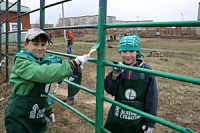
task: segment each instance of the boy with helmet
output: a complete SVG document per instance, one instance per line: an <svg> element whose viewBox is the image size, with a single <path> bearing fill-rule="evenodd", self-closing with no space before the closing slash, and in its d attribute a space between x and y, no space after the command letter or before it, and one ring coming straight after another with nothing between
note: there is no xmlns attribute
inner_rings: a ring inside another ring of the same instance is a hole
<svg viewBox="0 0 200 133"><path fill-rule="evenodd" d="M29 29L25 37L24 48L27 50L17 53L14 62L14 64L10 78L10 81L13 85L12 93L12 97L6 109L5 114L5 124L7 133L14 133L12 132L21 133L44 133L46 130L46 120L50 120L51 122L55 122L55 116L52 109L52 105L48 102L47 98L50 87L50 83L61 80L67 77L73 73L77 71L78 66L84 65L88 60L90 56L88 55L79 56L74 60L70 61L66 60L61 63L57 63L51 64L51 60L45 58L44 55L46 50L46 46L50 39L47 33L40 29L39 28Z"/></svg>
<svg viewBox="0 0 200 133"><path fill-rule="evenodd" d="M137 72L130 70L123 70L119 68L114 67L112 71L107 76L105 79L105 88L106 92L116 97L113 99L119 102L130 106L143 111L152 115L157 115L157 100L158 98L157 93L157 89L156 80L154 76L143 73ZM155 122L152 121L137 114L123 108L112 103L108 116L107 120L104 127L113 133L151 133L155 127ZM127 36L120 38L119 51L123 61L122 64L140 68L151 69L151 67L143 62L143 55L140 49L140 41L139 36L136 35L132 36Z"/></svg>

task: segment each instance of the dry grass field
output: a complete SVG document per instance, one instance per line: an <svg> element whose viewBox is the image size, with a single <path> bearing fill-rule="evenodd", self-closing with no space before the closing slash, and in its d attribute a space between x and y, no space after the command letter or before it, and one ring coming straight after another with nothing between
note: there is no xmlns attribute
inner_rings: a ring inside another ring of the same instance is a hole
<svg viewBox="0 0 200 133"><path fill-rule="evenodd" d="M189 128L198 133L200 133L200 89L199 85L177 81L160 77L156 77L157 81L158 89L159 100L158 109L158 117L174 123L181 126ZM146 56L152 51L148 49L157 49L158 52L160 48L161 49L166 51L162 51L163 56L161 57L145 57L145 63L151 66L154 70L181 75L198 78L200 78L200 54L192 54L195 52L200 52L200 45L199 40L164 39L146 38L141 38L141 48L149 50L143 50L143 52ZM56 116L56 121L54 124L48 125L49 127L47 133L95 133L95 128L90 124L69 109L54 101L55 112ZM82 90L75 96L75 104L72 106L93 120L95 120L95 97ZM82 85L92 90L96 90L96 63L89 62L84 66L83 70L83 74ZM5 133L4 120L4 111L8 101L7 99L10 95L10 93L12 86L1 83L0 88L0 98L6 98L0 102L0 121L0 129L1 133ZM73 44L73 54L78 55L87 54L92 45L82 43L78 44ZM106 61L121 61L117 47L111 48L106 48ZM178 132L171 129L160 124L157 124L156 128L153 133L175 133ZM61 99L67 97L67 84L63 83L60 90L57 90L56 96ZM49 50L53 50L65 53L66 45L51 45L47 47ZM104 122L105 122L108 112L110 105L111 104L104 102ZM170 52L169 50L190 51L191 53ZM5 77L3 71L0 74L1 82ZM106 71L105 76L110 70L111 72L111 67L106 67ZM56 90L55 83L52 83L52 90ZM93 53L91 57L96 59L96 53ZM11 48L10 53L15 52L15 50ZM106 97L112 98L112 97L105 93ZM52 41L56 44L56 39ZM93 39L94 42L97 39ZM114 45L118 45L115 42Z"/></svg>

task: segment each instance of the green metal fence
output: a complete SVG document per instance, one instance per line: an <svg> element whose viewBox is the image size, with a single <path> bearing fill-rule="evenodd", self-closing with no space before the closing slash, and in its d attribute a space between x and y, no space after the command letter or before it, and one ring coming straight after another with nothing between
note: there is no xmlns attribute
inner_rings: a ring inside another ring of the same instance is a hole
<svg viewBox="0 0 200 133"><path fill-rule="evenodd" d="M6 12L5 10L6 17L6 21L2 22L0 17L0 21L1 25L6 23L6 32L2 32L0 29L0 62L2 59L2 55L6 55L6 78L8 82L9 70L13 69L9 67L9 58L13 59L15 57L9 56L8 51L10 46L16 46L9 43L8 36L12 33L17 33L17 51L19 52L21 49L21 32L28 30L21 30L21 16L32 13L40 10L40 28L44 30L72 29L77 29L94 28L98 29L98 40L96 48L97 48L97 59L92 58L88 60L91 62L97 63L97 76L98 80L96 80L96 91L90 90L91 89L76 84L68 81L69 80L64 80L65 83L71 84L78 87L84 91L96 96L96 117L95 122L71 106L63 102L52 94L49 94L49 96L76 113L87 121L95 127L95 133L106 132L110 132L103 128L103 105L104 101L124 107L124 108L156 122L166 126L180 132L187 133L192 133L195 132L187 128L183 127L162 119L146 113L131 107L112 100L104 96L104 82L105 66L119 67L122 68L145 73L161 77L195 84L200 85L200 79L196 78L179 75L159 71L143 69L144 68L135 68L127 66L122 65L114 64L105 60L106 42L106 29L110 28L129 27L189 27L193 27L200 26L200 20L192 21L185 21L163 22L156 22L134 23L128 23L112 24L106 23L107 11L107 0L99 0L98 23L97 25L70 26L59 27L51 28L45 28L45 9L71 0L62 0L49 5L45 5L45 0L40 0L40 8L21 14L21 0L17 0L15 3L8 7L8 0L6 0ZM18 27L16 32L8 32L8 23L12 20L17 18ZM17 11L18 15L16 17L9 19L9 9L17 3ZM65 56L76 57L76 55L71 55L54 51L48 50L47 49L47 53L55 54ZM4 33L6 38L5 44L3 43L1 38ZM5 47L5 53L2 48L3 44ZM1 16L1 7L0 5L0 14Z"/></svg>

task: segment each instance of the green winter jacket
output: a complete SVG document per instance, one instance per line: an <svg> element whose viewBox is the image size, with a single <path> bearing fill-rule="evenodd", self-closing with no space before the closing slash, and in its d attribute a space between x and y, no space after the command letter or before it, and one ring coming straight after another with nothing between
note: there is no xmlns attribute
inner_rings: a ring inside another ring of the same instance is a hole
<svg viewBox="0 0 200 133"><path fill-rule="evenodd" d="M32 58L33 56L34 58L34 54L27 52L32 56L20 56L16 57L16 58L12 71L10 78L10 83L14 84L13 85L12 94L14 97L15 95L26 96L31 91L34 86L36 82L39 83L50 83L62 80L67 77L71 75L73 72L70 62L66 60L61 63L47 64L42 64L46 62L44 61L44 57L39 60L38 59L36 63L36 59ZM46 111L47 110L52 107L49 104L49 107L46 107Z"/></svg>

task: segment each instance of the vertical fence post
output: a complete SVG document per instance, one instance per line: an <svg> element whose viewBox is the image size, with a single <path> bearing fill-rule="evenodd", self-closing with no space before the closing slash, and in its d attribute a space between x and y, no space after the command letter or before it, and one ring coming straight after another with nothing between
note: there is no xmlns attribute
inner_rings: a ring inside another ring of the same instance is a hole
<svg viewBox="0 0 200 133"><path fill-rule="evenodd" d="M199 3L198 12L198 16L197 20L200 20L200 1Z"/></svg>
<svg viewBox="0 0 200 133"><path fill-rule="evenodd" d="M18 44L18 52L20 52L21 48L20 44L21 46L21 16L20 18L21 12L21 0L18 0L17 5L17 36L18 42L17 40Z"/></svg>
<svg viewBox="0 0 200 133"><path fill-rule="evenodd" d="M8 3L9 5L8 0L6 0L6 12L5 10L6 14L6 81L7 83L9 78L8 75L8 51L9 53L8 48L8 44L9 38L8 31L9 27L8 29L9 24L9 20L8 22L9 16L9 10L8 7L9 7Z"/></svg>
<svg viewBox="0 0 200 133"><path fill-rule="evenodd" d="M2 32L0 28L0 63L1 63L2 59L2 42L1 37L2 39L2 33L1 35ZM0 23L2 28L1 20L2 22L1 17L2 13L1 8L1 2L0 5ZM2 64L0 64L0 71L1 73L1 66Z"/></svg>
<svg viewBox="0 0 200 133"><path fill-rule="evenodd" d="M43 9L45 5L45 0L40 0L40 29L43 29L45 26L45 9Z"/></svg>
<svg viewBox="0 0 200 133"><path fill-rule="evenodd" d="M98 76L96 94L97 94L96 99L96 133L98 133L102 132L101 129L101 128L103 125L103 102L102 97L104 94L104 79L105 69L104 65L102 65L103 60L105 60L105 56L106 38L106 29L104 27L105 22L106 24L106 20L107 10L106 12L107 4L107 0L100 0L99 3L99 7L98 24L98 42L100 45L100 46L97 52L98 52L97 57L97 78Z"/></svg>

